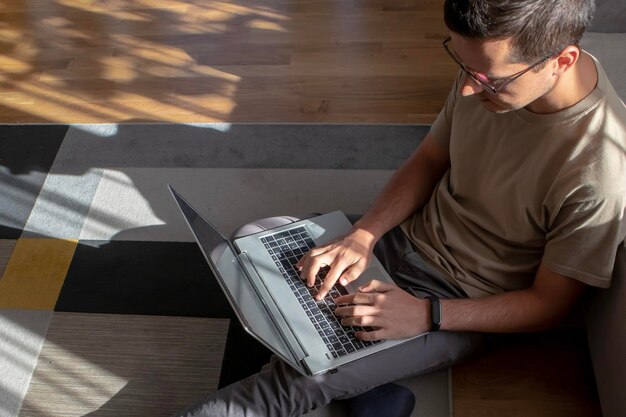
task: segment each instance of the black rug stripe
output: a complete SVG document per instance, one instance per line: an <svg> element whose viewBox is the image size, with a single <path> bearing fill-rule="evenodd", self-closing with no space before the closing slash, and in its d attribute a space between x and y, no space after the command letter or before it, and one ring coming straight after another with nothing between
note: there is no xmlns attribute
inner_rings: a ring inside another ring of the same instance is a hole
<svg viewBox="0 0 626 417"><path fill-rule="evenodd" d="M68 272L54 311L98 313L204 317L219 318L234 318L232 310L210 270L196 243L176 242L80 241Z"/></svg>
<svg viewBox="0 0 626 417"><path fill-rule="evenodd" d="M158 242L80 241L74 256L54 311L96 313L227 318L231 319L224 354L219 385L223 387L257 372L270 358L271 352L245 331L237 319L196 244L191 243Z"/></svg>
<svg viewBox="0 0 626 417"><path fill-rule="evenodd" d="M4 213L0 218L0 239L15 239L19 238L59 149L69 127L68 125L0 125L0 213Z"/></svg>

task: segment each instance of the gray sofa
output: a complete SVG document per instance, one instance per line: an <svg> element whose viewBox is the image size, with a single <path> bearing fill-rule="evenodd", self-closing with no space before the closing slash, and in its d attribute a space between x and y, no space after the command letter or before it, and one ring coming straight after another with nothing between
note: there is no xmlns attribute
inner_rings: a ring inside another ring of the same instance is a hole
<svg viewBox="0 0 626 417"><path fill-rule="evenodd" d="M589 346L601 405L604 417L626 417L626 396L624 392L626 385L626 242L618 250L612 284L609 289L597 291L586 312L585 317ZM626 101L626 2L622 0L597 0L595 17L589 32L583 38L582 47L596 57L601 63L622 101Z"/></svg>
<svg viewBox="0 0 626 417"><path fill-rule="evenodd" d="M624 417L626 413L626 396L623 391L626 383L626 248L623 244L618 251L611 289L598 291L586 313L586 322L589 345L600 401L604 417Z"/></svg>

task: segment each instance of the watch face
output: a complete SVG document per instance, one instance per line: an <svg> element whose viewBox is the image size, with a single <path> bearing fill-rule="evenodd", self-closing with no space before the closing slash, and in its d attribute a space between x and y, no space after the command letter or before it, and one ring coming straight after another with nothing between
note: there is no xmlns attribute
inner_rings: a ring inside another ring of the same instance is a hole
<svg viewBox="0 0 626 417"><path fill-rule="evenodd" d="M439 330L441 323L441 307L440 302L438 298L433 296L426 297L431 300L431 331L435 331Z"/></svg>

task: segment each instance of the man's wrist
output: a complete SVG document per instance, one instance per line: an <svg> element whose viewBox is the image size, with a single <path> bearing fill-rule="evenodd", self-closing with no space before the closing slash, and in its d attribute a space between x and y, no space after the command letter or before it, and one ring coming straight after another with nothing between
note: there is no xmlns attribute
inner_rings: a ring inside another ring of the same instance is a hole
<svg viewBox="0 0 626 417"><path fill-rule="evenodd" d="M373 247L375 243L379 240L381 236L377 235L376 231L371 230L359 222L358 222L353 225L351 234L358 236L359 241L363 242Z"/></svg>

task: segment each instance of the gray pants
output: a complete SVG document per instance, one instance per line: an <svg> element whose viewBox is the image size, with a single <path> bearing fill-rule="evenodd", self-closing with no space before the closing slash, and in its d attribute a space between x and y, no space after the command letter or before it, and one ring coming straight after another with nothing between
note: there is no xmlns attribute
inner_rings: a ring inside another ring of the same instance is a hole
<svg viewBox="0 0 626 417"><path fill-rule="evenodd" d="M199 403L175 415L189 417L218 417L222 416L239 417L276 417L299 416L305 412L329 403L332 399L346 399L388 382L445 368L483 349L486 337L478 333L466 333L441 331L428 334L342 367L335 374L326 374L309 377L304 376L279 359L275 357L257 374L215 392ZM430 268L414 250L410 242L399 228L395 228L385 235L377 244L374 252L399 287L409 290L420 297L430 294L443 298L463 298L467 295ZM234 236L238 237L279 226L297 220L293 217L276 217L249 224L235 232Z"/></svg>

